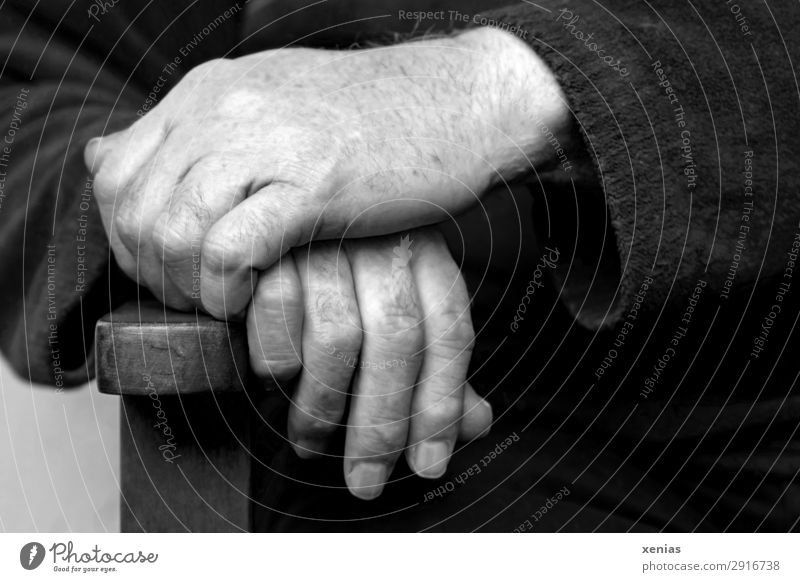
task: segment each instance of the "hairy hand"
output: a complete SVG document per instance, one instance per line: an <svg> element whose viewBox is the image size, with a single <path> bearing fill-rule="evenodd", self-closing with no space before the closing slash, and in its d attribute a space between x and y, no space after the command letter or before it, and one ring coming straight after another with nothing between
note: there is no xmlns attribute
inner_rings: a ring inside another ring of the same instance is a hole
<svg viewBox="0 0 800 582"><path fill-rule="evenodd" d="M345 479L352 493L365 500L379 496L399 456L405 451L409 466L422 478L439 478L445 471L457 438L470 439L487 434L492 420L491 408L466 382L474 335L470 315L470 304L463 279L440 233L426 228L411 233L337 243L323 242L294 250L260 276L247 319L251 364L255 374L283 385L296 375L287 431L297 453L304 459L324 454L332 433L343 424L347 427L344 464ZM351 400L348 419L343 419L349 392Z"/></svg>
<svg viewBox="0 0 800 582"><path fill-rule="evenodd" d="M433 223L472 204L491 183L529 171L531 160L544 163L553 157L537 122L554 128L566 121L566 107L554 78L535 53L512 35L492 29L478 29L457 36L356 51L289 49L267 51L231 60L213 60L190 71L156 107L125 131L89 142L85 151L86 163L95 175L94 190L114 254L124 272L148 288L168 305L182 310L197 305L218 318L240 317L251 300L256 271L267 269L289 250L313 240L379 235Z"/></svg>

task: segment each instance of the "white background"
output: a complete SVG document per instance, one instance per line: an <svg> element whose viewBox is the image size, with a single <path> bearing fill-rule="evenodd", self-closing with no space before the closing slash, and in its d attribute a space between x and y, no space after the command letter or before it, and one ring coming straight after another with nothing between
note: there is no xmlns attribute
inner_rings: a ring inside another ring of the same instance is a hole
<svg viewBox="0 0 800 582"><path fill-rule="evenodd" d="M32 385L18 378L5 360L0 357L0 531L9 532L42 531L119 531L119 496L115 478L119 464L119 441L118 398L99 394L94 384L57 393L53 387Z"/></svg>

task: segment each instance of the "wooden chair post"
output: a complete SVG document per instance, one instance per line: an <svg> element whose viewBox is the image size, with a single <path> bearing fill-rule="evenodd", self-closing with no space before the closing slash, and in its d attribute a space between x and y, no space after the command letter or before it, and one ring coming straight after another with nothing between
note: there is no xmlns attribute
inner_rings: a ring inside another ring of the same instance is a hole
<svg viewBox="0 0 800 582"><path fill-rule="evenodd" d="M243 324L221 322L205 315L174 312L155 302L127 304L102 318L96 327L96 363L98 387L101 392L121 396L121 531L126 532L176 531L209 532L248 531L252 530L252 459L251 436L255 408L245 389L248 361L246 331Z"/></svg>

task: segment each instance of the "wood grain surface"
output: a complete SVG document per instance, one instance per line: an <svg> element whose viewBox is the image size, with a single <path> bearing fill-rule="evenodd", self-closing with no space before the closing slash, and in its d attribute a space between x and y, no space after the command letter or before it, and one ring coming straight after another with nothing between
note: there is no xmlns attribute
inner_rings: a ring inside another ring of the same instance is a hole
<svg viewBox="0 0 800 582"><path fill-rule="evenodd" d="M246 331L244 322L225 323L200 313L183 313L170 310L155 301L138 303L131 302L103 317L96 325L96 369L99 391L110 394L147 395L154 391L159 395L215 392L235 392L243 390L248 370L248 357Z"/></svg>

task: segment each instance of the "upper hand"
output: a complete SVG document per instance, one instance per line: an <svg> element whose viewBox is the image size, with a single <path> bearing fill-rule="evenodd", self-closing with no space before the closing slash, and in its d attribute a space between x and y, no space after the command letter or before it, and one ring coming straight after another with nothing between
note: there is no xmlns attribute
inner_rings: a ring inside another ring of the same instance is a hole
<svg viewBox="0 0 800 582"><path fill-rule="evenodd" d="M288 250L314 239L377 235L437 221L472 204L492 182L517 175L531 165L528 156L550 151L535 120L556 128L566 109L552 75L534 53L513 35L491 29L478 29L458 36L357 51L283 49L206 63L190 71L156 107L125 131L90 142L85 151L86 163L95 175L94 190L115 257L123 270L170 306L181 309L198 306L217 317L226 319L243 313L252 296L253 271L266 269Z"/></svg>

